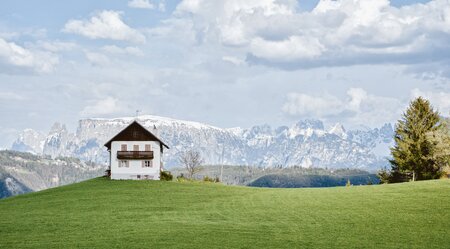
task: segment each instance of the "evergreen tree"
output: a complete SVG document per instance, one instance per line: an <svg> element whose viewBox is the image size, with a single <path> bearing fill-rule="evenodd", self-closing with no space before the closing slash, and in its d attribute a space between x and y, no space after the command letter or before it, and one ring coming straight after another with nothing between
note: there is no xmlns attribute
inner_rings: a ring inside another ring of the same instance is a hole
<svg viewBox="0 0 450 249"><path fill-rule="evenodd" d="M395 129L395 146L390 150L393 158L390 162L392 167L388 179L389 182L400 182L410 180L417 180L434 179L439 178L442 174L442 168L448 157L443 151L444 145L436 138L442 134L442 130L446 128L442 123L438 112L434 111L429 101L421 97L419 97L410 103L409 107L398 122Z"/></svg>
<svg viewBox="0 0 450 249"><path fill-rule="evenodd" d="M433 144L435 145L433 153L433 158L441 168L444 172L450 168L450 119L443 119L442 122L443 125L442 128L428 134L428 137Z"/></svg>

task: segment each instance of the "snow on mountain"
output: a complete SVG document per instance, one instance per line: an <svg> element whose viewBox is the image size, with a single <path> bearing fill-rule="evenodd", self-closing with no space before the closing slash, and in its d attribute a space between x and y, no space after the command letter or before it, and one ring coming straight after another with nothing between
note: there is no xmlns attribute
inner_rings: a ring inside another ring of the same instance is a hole
<svg viewBox="0 0 450 249"><path fill-rule="evenodd" d="M342 124L337 124L327 131L320 120L303 120L290 127L282 126L274 129L268 125L258 125L248 129L238 128L224 129L196 122L180 120L156 116L147 115L138 117L138 121L168 144L170 149L165 151L164 162L166 167L180 166L178 160L180 153L193 147L201 151L206 164L252 165L264 167L279 166L323 167L334 168L357 168L374 169L385 165L388 154L388 148L392 142L393 130L391 125L387 124L380 128L346 131ZM110 119L84 119L79 121L76 133L69 133L63 124L55 124L47 136L35 134L41 134L30 130L25 130L13 145L12 149L23 151L32 151L39 154L47 154L55 157L60 155L77 157L83 160L104 163L108 163L108 153L102 145L136 118L130 117Z"/></svg>
<svg viewBox="0 0 450 249"><path fill-rule="evenodd" d="M305 120L297 123L289 129L289 136L292 140L293 139L299 135L305 136L306 137L310 137L314 134L318 136L322 136L325 134L324 127L322 122L318 120Z"/></svg>
<svg viewBox="0 0 450 249"><path fill-rule="evenodd" d="M371 153L378 157L380 161L387 161L390 154L390 148L395 144L393 139L394 135L394 130L391 124L390 123L384 124L381 128L377 128L371 129L367 127L362 127L358 129L347 132L348 139L358 143L363 144L371 149Z"/></svg>
<svg viewBox="0 0 450 249"><path fill-rule="evenodd" d="M41 153L43 150L44 145L46 137L46 135L31 129L25 129L19 136L19 138L13 143L12 148L14 150L33 153Z"/></svg>
<svg viewBox="0 0 450 249"><path fill-rule="evenodd" d="M345 129L342 124L338 123L336 123L329 131L330 134L334 134L338 136L343 139L347 139L347 137L348 137Z"/></svg>

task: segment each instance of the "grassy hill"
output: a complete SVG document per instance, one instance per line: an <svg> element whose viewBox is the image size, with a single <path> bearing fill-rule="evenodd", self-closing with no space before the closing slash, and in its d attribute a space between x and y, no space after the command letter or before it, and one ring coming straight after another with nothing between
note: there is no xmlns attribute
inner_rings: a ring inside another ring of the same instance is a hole
<svg viewBox="0 0 450 249"><path fill-rule="evenodd" d="M447 248L450 244L450 180L441 180L400 184L344 187L313 189L273 189L227 186L204 183L185 183L150 181L114 181L98 178L84 182L0 200L0 248L312 248Z"/></svg>

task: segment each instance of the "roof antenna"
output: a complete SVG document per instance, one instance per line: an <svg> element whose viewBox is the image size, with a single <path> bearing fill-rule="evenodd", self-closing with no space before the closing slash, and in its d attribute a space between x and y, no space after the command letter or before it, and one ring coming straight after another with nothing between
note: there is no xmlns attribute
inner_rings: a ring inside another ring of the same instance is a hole
<svg viewBox="0 0 450 249"><path fill-rule="evenodd" d="M139 115L140 110L136 110L136 114L135 119L136 121Z"/></svg>

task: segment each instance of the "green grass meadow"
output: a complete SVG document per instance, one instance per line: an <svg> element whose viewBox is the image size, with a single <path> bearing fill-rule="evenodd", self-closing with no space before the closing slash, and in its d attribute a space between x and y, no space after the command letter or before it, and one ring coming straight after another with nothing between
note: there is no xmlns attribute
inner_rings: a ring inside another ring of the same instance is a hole
<svg viewBox="0 0 450 249"><path fill-rule="evenodd" d="M285 189L273 189L227 186L219 184L194 182L126 181L114 181L103 178L98 178L80 183L0 200L0 248L450 248L450 180L440 180L398 184L325 188Z"/></svg>

